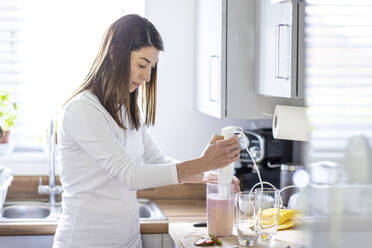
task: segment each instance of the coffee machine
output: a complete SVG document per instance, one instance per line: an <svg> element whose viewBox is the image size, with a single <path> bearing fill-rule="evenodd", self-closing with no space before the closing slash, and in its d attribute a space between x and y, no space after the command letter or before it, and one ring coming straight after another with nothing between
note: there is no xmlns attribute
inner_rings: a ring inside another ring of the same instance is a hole
<svg viewBox="0 0 372 248"><path fill-rule="evenodd" d="M293 161L293 141L285 140L280 140L273 138L272 132L272 128L264 128L262 129L251 130L243 129L244 133L248 139L248 148L260 171L262 180L272 183L275 187L280 188L280 166L284 163L289 163ZM235 172L240 181L241 190L248 190L252 187L259 181L256 169L255 169L251 158L246 150L242 150L240 153L240 161L235 163Z"/></svg>

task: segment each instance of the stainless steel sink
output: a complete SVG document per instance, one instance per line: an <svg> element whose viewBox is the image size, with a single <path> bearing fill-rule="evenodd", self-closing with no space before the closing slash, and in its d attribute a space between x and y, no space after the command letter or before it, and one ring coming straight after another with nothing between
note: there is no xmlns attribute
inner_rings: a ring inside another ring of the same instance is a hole
<svg viewBox="0 0 372 248"><path fill-rule="evenodd" d="M5 208L2 214L3 217L8 218L46 218L51 213L50 208L39 206L23 205L19 205L21 206L10 206Z"/></svg>
<svg viewBox="0 0 372 248"><path fill-rule="evenodd" d="M18 202L5 202L3 208L0 213L0 221L23 221L21 222L28 221L50 221L54 222L58 220L58 217L61 211L61 207L60 204L56 204L53 208L49 203L44 202L28 201L26 202L20 201Z"/></svg>
<svg viewBox="0 0 372 248"><path fill-rule="evenodd" d="M141 199L138 199L139 212L140 220L165 220L167 219L163 212L160 209L155 202L152 201L148 199L139 198Z"/></svg>
<svg viewBox="0 0 372 248"><path fill-rule="evenodd" d="M18 202L5 202L4 206L0 213L0 222L16 222L43 221L49 221L56 222L61 212L61 207L58 203L53 209L49 203L41 202L31 202L33 201L25 202L20 201ZM166 220L166 217L156 204L156 203L148 199L138 199L139 211L140 220Z"/></svg>

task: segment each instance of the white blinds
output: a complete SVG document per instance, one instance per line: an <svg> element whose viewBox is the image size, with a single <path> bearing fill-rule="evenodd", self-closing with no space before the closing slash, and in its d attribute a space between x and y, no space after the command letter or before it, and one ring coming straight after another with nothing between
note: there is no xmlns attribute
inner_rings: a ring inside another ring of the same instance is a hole
<svg viewBox="0 0 372 248"><path fill-rule="evenodd" d="M311 145L312 151L310 159L316 160L321 159L340 161L348 138L354 135L362 134L368 136L371 142L372 136L372 5L372 0L307 0L305 10L305 60L306 100L309 107L309 117L313 127Z"/></svg>
<svg viewBox="0 0 372 248"><path fill-rule="evenodd" d="M14 0L2 0L0 3L0 74L0 78L1 90L5 90L12 91L13 87L21 82L20 78L21 72L21 66L22 62L20 54L21 35L22 30L21 25L20 9L19 2Z"/></svg>
<svg viewBox="0 0 372 248"><path fill-rule="evenodd" d="M0 3L0 91L5 91L9 93L10 101L16 102L18 106L24 105L19 93L24 83L23 77L24 73L23 68L24 61L23 44L23 31L24 31L22 14L23 10L21 1L15 0L1 0ZM20 132L16 129L23 124L17 118L15 127L10 130L15 133L14 137Z"/></svg>

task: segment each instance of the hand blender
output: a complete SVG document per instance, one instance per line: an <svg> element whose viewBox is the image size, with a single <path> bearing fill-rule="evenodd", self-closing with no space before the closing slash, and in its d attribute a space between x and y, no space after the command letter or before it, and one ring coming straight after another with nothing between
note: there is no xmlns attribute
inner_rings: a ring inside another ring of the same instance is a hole
<svg viewBox="0 0 372 248"><path fill-rule="evenodd" d="M222 168L218 169L218 189L221 197L226 198L228 198L231 190L231 185L234 173L234 162L233 162ZM224 139L228 139L232 137L236 133L242 133L242 128L235 126L228 126L224 128L223 128L221 133L224 137Z"/></svg>

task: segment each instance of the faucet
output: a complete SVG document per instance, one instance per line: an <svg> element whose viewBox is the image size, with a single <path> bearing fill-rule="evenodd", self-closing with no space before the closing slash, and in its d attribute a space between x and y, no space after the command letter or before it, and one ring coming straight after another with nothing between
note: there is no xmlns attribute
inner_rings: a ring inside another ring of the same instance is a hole
<svg viewBox="0 0 372 248"><path fill-rule="evenodd" d="M55 123L52 119L50 122L50 128L48 133L49 156L49 174L48 172L49 180L49 185L42 185L42 179L40 176L39 181L39 185L38 190L39 194L49 194L49 202L53 208L56 204L56 195L62 193L62 188L60 185L56 185L55 175L56 155L56 136Z"/></svg>

